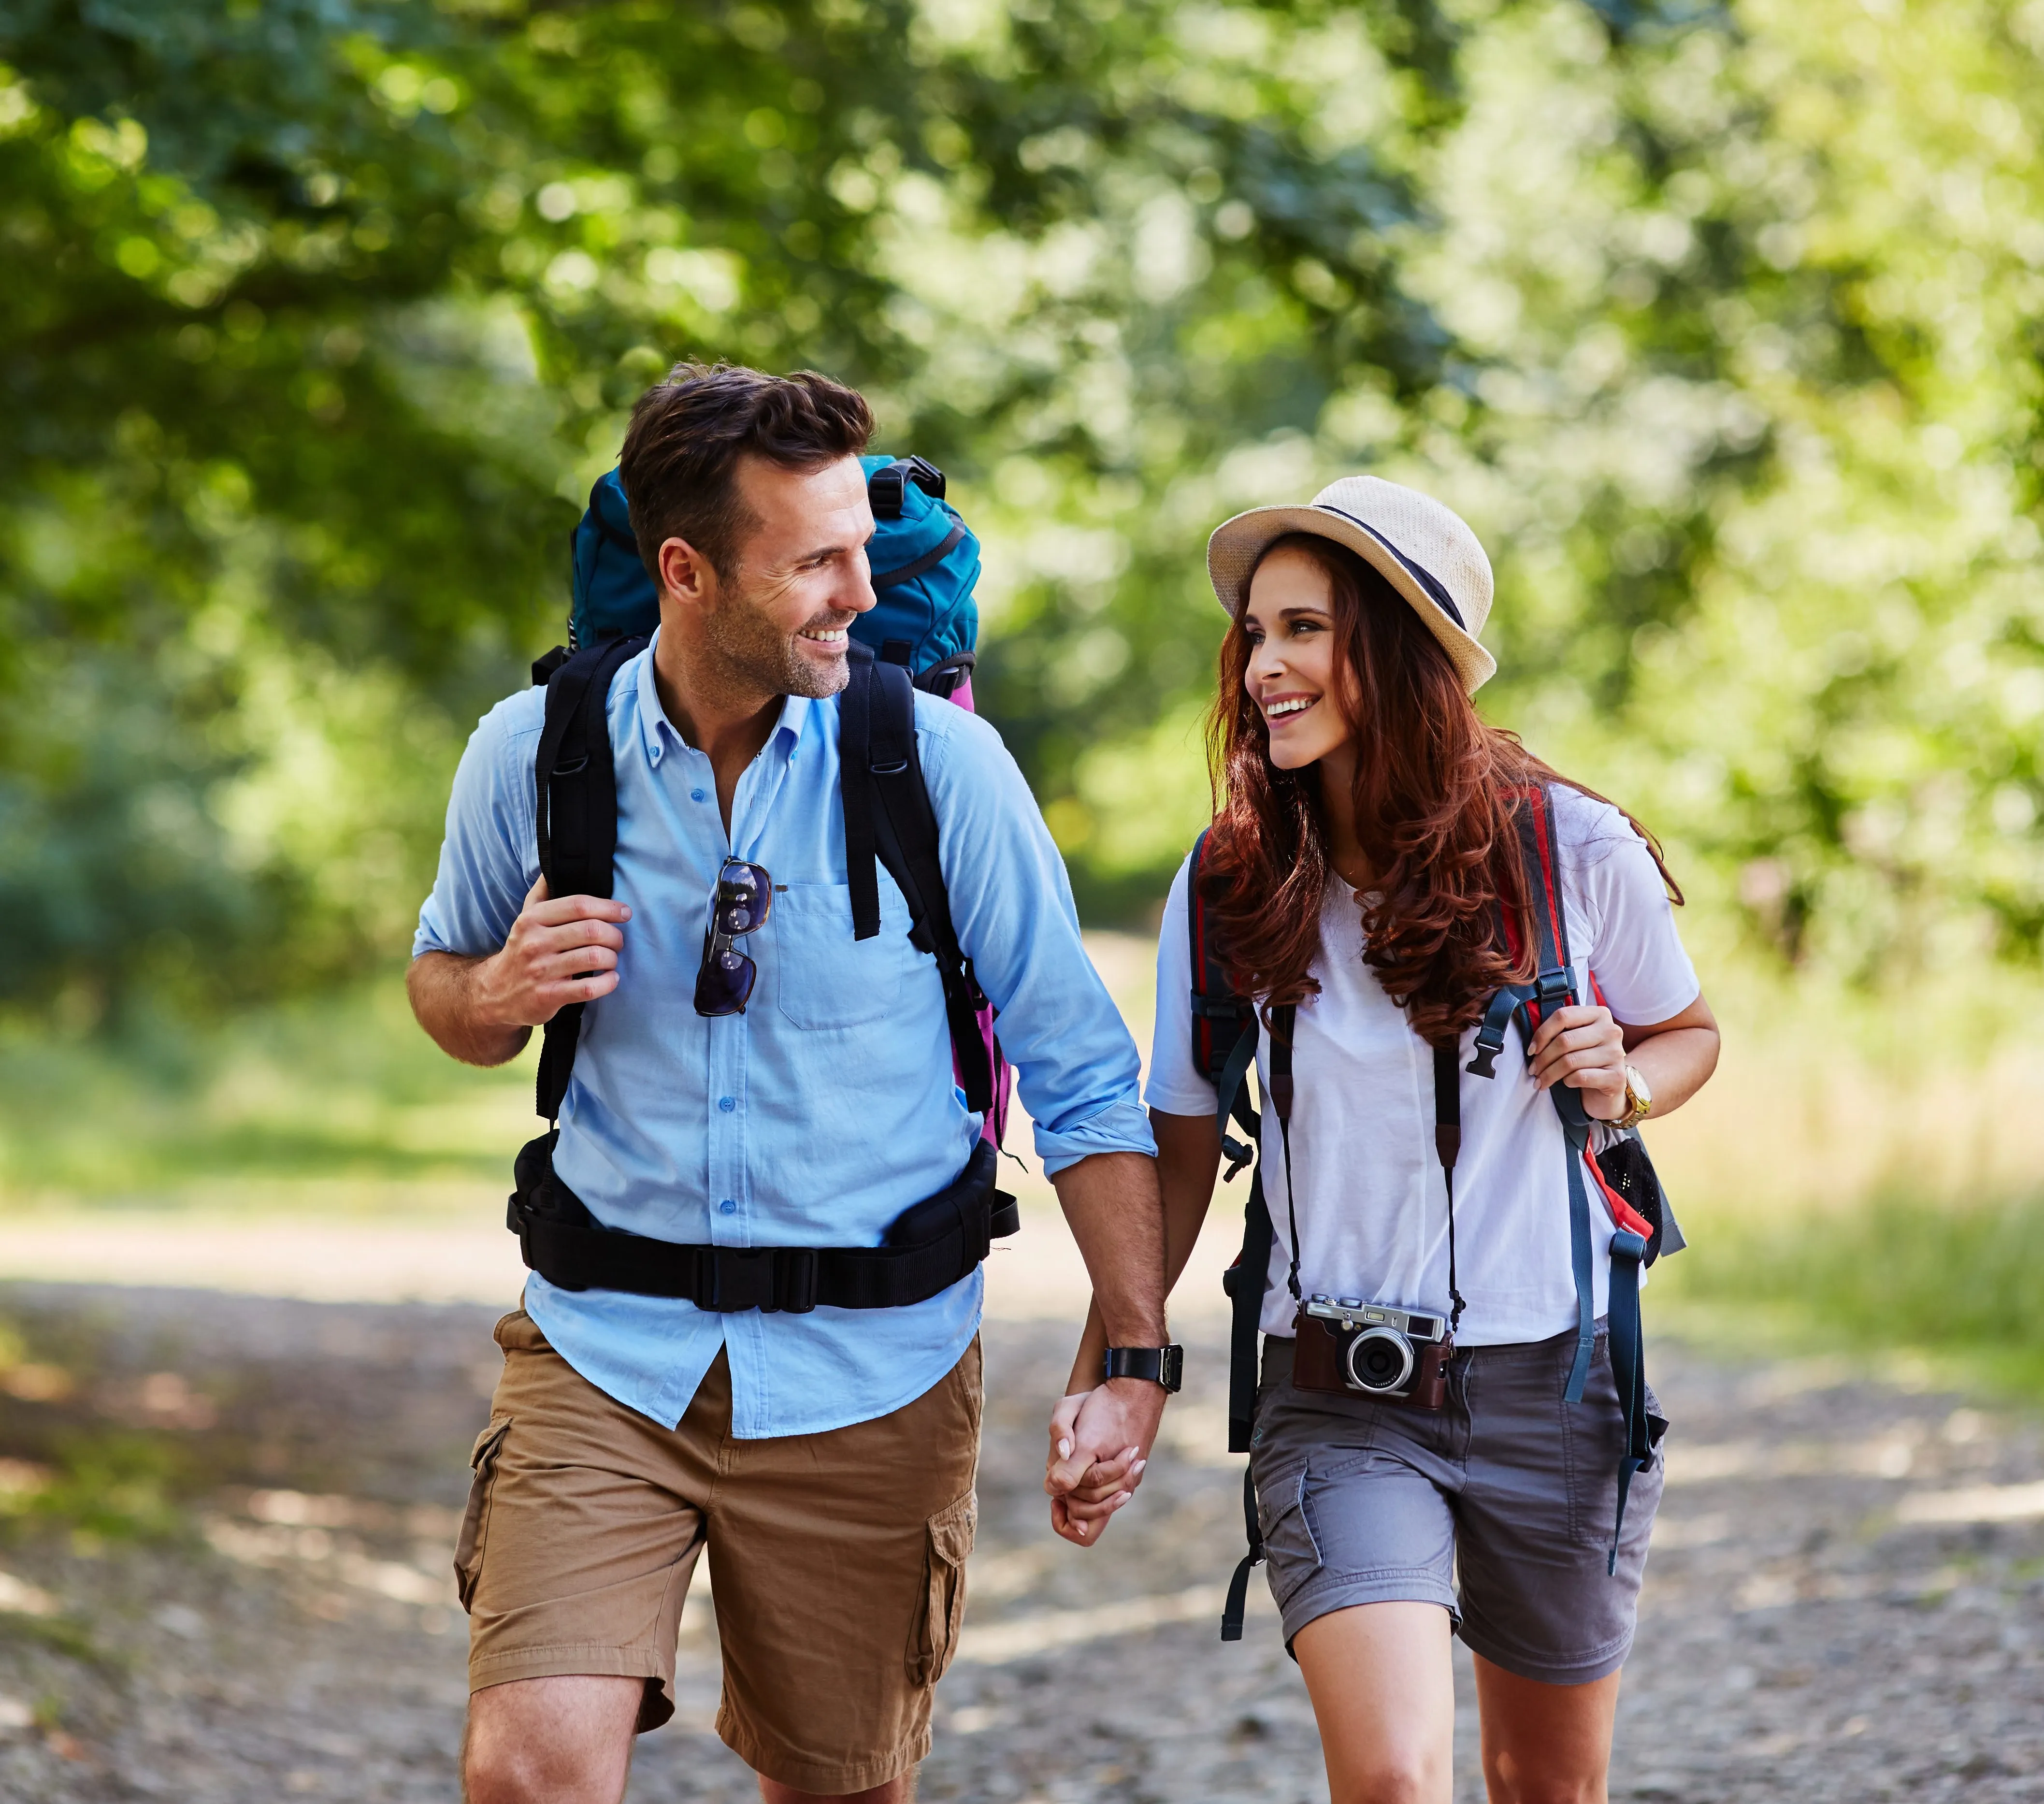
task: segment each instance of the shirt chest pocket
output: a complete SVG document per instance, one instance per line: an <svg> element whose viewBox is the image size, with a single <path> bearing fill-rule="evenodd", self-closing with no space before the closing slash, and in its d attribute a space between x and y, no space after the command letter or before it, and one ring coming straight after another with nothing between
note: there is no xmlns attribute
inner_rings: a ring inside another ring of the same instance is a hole
<svg viewBox="0 0 2044 1804"><path fill-rule="evenodd" d="M763 937L770 936L771 979L777 1006L793 1026L810 1031L858 1028L883 1019L901 1006L905 979L926 960L907 940L908 910L902 893L883 869L878 872L881 932L870 940L854 940L849 885L840 883L792 883L777 893Z"/></svg>

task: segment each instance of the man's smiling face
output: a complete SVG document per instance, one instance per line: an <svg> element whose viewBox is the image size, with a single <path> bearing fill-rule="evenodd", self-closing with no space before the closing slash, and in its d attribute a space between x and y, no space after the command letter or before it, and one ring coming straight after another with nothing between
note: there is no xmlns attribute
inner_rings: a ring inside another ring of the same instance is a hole
<svg viewBox="0 0 2044 1804"><path fill-rule="evenodd" d="M847 629L852 620L875 605L865 546L874 530L863 469L857 457L850 456L807 471L787 469L759 457L747 456L736 470L737 494L749 517L732 569L719 573L717 602L704 621L705 640L735 674L741 674L770 693L826 698L836 694L847 682Z"/></svg>

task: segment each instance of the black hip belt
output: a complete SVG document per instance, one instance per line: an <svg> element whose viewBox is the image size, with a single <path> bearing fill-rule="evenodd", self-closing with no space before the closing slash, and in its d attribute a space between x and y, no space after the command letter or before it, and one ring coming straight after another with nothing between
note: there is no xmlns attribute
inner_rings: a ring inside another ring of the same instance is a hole
<svg viewBox="0 0 2044 1804"><path fill-rule="evenodd" d="M882 1245L874 1248L736 1247L678 1244L605 1229L552 1170L556 1130L527 1143L517 1157L506 1225L519 1237L526 1266L563 1289L612 1290L684 1299L705 1310L724 1313L754 1310L805 1314L819 1305L848 1310L898 1307L926 1301L968 1275L986 1257L993 1240L1018 1231L1016 1201L996 1187L997 1153L990 1141L979 1141L960 1177L943 1190L906 1210L890 1226Z"/></svg>

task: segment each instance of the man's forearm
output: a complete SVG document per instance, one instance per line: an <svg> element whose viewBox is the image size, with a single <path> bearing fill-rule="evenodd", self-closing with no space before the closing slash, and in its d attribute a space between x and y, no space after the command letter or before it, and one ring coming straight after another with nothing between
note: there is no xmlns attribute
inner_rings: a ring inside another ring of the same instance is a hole
<svg viewBox="0 0 2044 1804"><path fill-rule="evenodd" d="M1156 1346L1165 1343L1165 1232L1155 1160L1135 1153L1101 1153L1087 1156L1053 1179L1065 1215L1089 1270L1097 1308L1111 1345Z"/></svg>
<svg viewBox="0 0 2044 1804"><path fill-rule="evenodd" d="M488 960L435 952L421 954L413 960L407 974L407 991L416 1017L428 1035L450 1056L470 1064L487 1067L500 1066L517 1056L530 1039L530 1026L506 1025L487 1018L477 976Z"/></svg>
<svg viewBox="0 0 2044 1804"><path fill-rule="evenodd" d="M1166 1298L1174 1290L1192 1256L1209 1208L1220 1163L1220 1137L1212 1116L1175 1117L1152 1109L1150 1117L1159 1149L1157 1166L1166 1234ZM1090 1307L1068 1387L1069 1391L1086 1391L1099 1382L1104 1353L1109 1344L1096 1301Z"/></svg>

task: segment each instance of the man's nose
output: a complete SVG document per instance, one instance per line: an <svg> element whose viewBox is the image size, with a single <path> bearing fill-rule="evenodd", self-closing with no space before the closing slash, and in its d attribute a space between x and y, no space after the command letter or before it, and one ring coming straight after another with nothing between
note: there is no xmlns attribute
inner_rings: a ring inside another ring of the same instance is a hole
<svg viewBox="0 0 2044 1804"><path fill-rule="evenodd" d="M854 560L849 560L846 567L847 580L840 585L841 594L835 598L843 607L859 614L869 611L877 604L877 594L871 582L870 564L863 547Z"/></svg>

